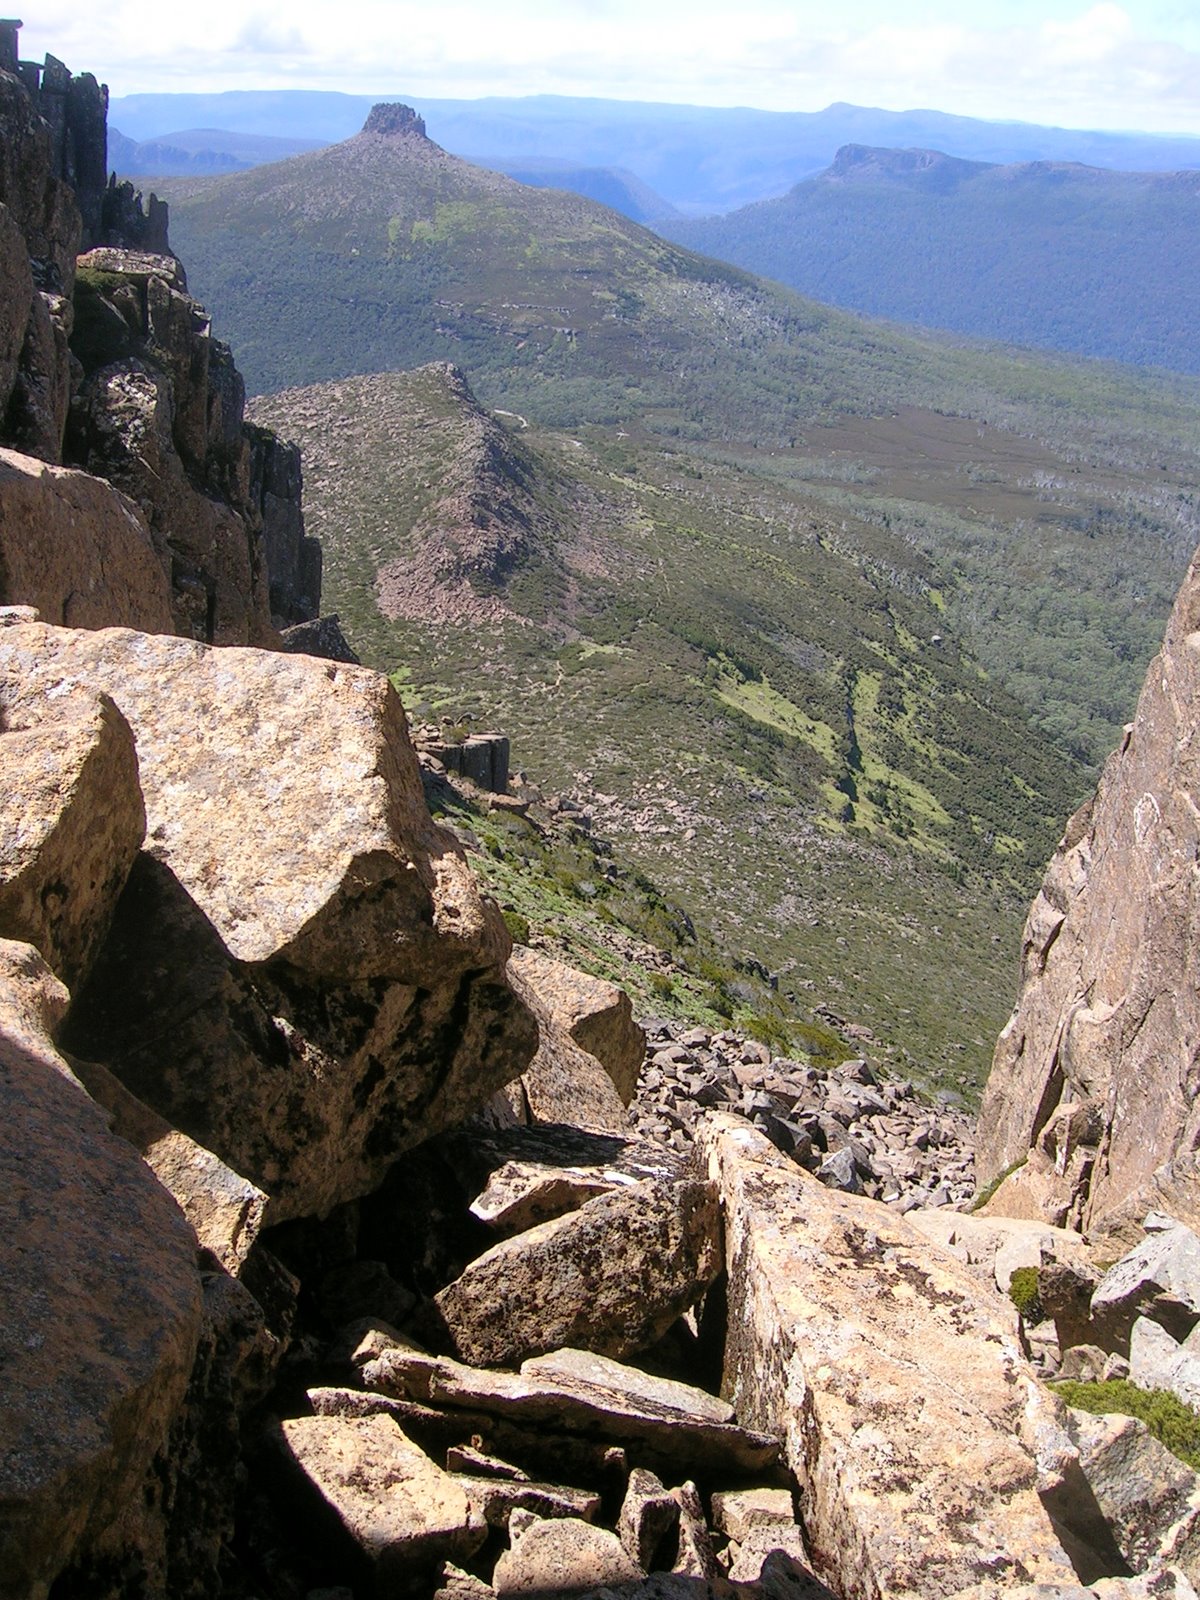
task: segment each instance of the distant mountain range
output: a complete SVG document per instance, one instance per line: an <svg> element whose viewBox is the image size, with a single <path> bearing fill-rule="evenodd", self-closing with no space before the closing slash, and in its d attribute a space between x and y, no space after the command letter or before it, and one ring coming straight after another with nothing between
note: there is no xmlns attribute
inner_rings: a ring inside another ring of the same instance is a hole
<svg viewBox="0 0 1200 1600"><path fill-rule="evenodd" d="M108 129L108 166L124 178L157 178L220 175L280 161L292 156L325 147L330 141L203 128L176 131L145 141L132 140L115 128ZM583 167L561 160L534 157L526 160L486 162L482 164L532 187L563 189L608 206L635 221L655 225L679 219L680 212L628 170L609 167Z"/></svg>
<svg viewBox="0 0 1200 1600"><path fill-rule="evenodd" d="M274 162L320 147L325 141L203 128L173 131L147 141L136 141L111 126L108 131L108 166L123 177L209 175L242 170L261 164Z"/></svg>
<svg viewBox="0 0 1200 1600"><path fill-rule="evenodd" d="M458 100L415 98L432 138L448 150L487 166L533 171L552 161L568 168L626 169L676 209L691 215L711 214L782 194L798 182L824 170L844 144L935 148L965 159L989 162L1070 161L1128 171L1161 171L1200 166L1200 138L1078 131L1018 123L993 122L926 110L895 112L836 103L818 112L779 112L544 96ZM285 90L119 96L110 103L110 119L131 141L180 144L172 129L202 129L323 143L341 141L357 132L375 98L327 92ZM268 153L253 158L224 145L240 161L277 159Z"/></svg>
<svg viewBox="0 0 1200 1600"><path fill-rule="evenodd" d="M839 306L908 323L1188 372L1200 372L1200 171L1124 173L1056 160L997 166L923 149L895 150L852 145L843 148L827 171L794 187L789 194L720 217L658 224L672 239Z"/></svg>
<svg viewBox="0 0 1200 1600"><path fill-rule="evenodd" d="M407 693L433 717L463 712L511 733L518 756L559 792L589 797L601 831L733 953L780 975L781 994L816 984L884 1038L908 1040L915 1072L980 1073L1008 1001L1007 959L1036 871L1124 721L1199 527L1193 497L1200 451L1200 385L1195 380L922 337L829 308L685 249L583 197L523 185L444 153L409 118L384 113L346 143L222 178L169 180L173 243L254 389L285 390L258 412L305 445L306 505L325 543L327 591L366 661L402 675ZM434 360L422 378L381 377Z"/></svg>

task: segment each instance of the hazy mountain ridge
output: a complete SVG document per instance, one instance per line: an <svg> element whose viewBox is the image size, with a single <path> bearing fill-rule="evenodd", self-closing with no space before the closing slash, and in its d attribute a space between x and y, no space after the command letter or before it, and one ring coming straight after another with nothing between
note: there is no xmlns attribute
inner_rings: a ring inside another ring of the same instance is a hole
<svg viewBox="0 0 1200 1600"><path fill-rule="evenodd" d="M514 165L552 159L587 168L626 168L673 205L695 215L722 211L786 192L795 183L825 169L843 144L936 147L968 159L987 161L1072 160L1124 170L1169 169L1200 165L1200 139L1175 136L1090 132L956 116L929 110L892 111L835 103L818 112L775 112L546 96L452 100L418 96L431 136L447 149L486 165ZM110 115L133 139L159 139L172 127L220 127L238 132L339 141L355 134L376 98L317 91L230 91L220 94L138 95L114 98Z"/></svg>
<svg viewBox="0 0 1200 1600"><path fill-rule="evenodd" d="M925 326L1188 372L1200 372L1200 174L1193 172L1114 172L1074 162L1044 160L1008 166L966 161L932 150L899 150L845 146L825 173L796 186L787 196L706 221L660 224L671 238L846 308Z"/></svg>

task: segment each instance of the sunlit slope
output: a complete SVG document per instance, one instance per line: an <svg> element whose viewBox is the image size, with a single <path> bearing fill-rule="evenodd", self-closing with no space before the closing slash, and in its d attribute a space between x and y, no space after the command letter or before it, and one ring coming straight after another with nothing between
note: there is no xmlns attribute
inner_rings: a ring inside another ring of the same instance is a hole
<svg viewBox="0 0 1200 1600"><path fill-rule="evenodd" d="M1123 372L1063 361L1015 359L1007 352L923 338L830 309L669 243L602 206L565 193L527 187L448 155L418 133L363 135L309 155L218 179L164 184L172 205L172 238L221 334L233 340L252 392L448 358L464 369L482 397L553 425L636 421L670 437L788 447L812 419L910 404L1014 420L1018 426L1109 439L1152 431L1161 439L1200 440L1196 383L1136 380Z"/></svg>
<svg viewBox="0 0 1200 1600"><path fill-rule="evenodd" d="M829 510L806 489L591 429L570 437L488 417L455 371L442 366L288 392L257 403L256 414L303 445L309 525L325 545L327 597L370 664L398 673L416 714L498 723L514 739L514 761L595 809L597 825L716 932L729 956L761 960L801 1008L824 1000L912 1052L914 1070L953 1081L979 1073L1007 1002L1009 958L1022 903L1073 802L1081 773L962 648L931 590L929 559L885 528Z"/></svg>

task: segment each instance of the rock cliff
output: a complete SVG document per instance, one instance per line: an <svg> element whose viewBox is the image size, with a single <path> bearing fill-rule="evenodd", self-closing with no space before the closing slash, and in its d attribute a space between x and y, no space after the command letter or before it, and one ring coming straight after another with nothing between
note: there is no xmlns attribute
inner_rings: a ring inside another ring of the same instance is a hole
<svg viewBox="0 0 1200 1600"><path fill-rule="evenodd" d="M1200 842L1200 740L1195 713L1200 694L1200 565L1193 561L1174 607L1161 652L1150 666L1133 722L1104 770L1096 795L1071 819L1025 925L1020 992L1014 1012L999 1041L980 1119L977 1169L982 1183L1020 1163L993 1200L993 1209L1043 1216L1094 1232L1111 1231L1133 1243L1145 1212L1158 1208L1194 1225L1200 1221L1200 1008L1195 981L1200 902L1197 859Z"/></svg>
<svg viewBox="0 0 1200 1600"><path fill-rule="evenodd" d="M320 613L320 547L303 532L299 453L266 430L244 424L245 389L228 347L213 337L205 309L188 295L184 270L168 248L166 207L151 196L147 210L128 184L106 183L106 89L48 56L44 67L16 61L16 25L7 25L0 56L0 444L47 463L82 468L113 486L105 524L122 530L111 558L129 572L131 543L151 549L162 578L139 557L140 583L107 615L87 605L69 576L109 562L108 544L82 539L60 510L67 483L26 466L18 523L0 528L0 603L36 603L46 620L94 626L105 623L176 632L207 642L281 647L275 629L312 621ZM36 593L27 581L30 565L38 566ZM164 577L170 615L161 615Z"/></svg>

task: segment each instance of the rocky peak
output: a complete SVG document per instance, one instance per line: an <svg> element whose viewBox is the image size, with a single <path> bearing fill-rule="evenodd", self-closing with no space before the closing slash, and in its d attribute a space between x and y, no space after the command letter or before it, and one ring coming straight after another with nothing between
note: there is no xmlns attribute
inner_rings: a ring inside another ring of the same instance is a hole
<svg viewBox="0 0 1200 1600"><path fill-rule="evenodd" d="M427 137L424 119L417 114L414 109L401 103L377 103L371 110L364 124L362 132L387 137Z"/></svg>

